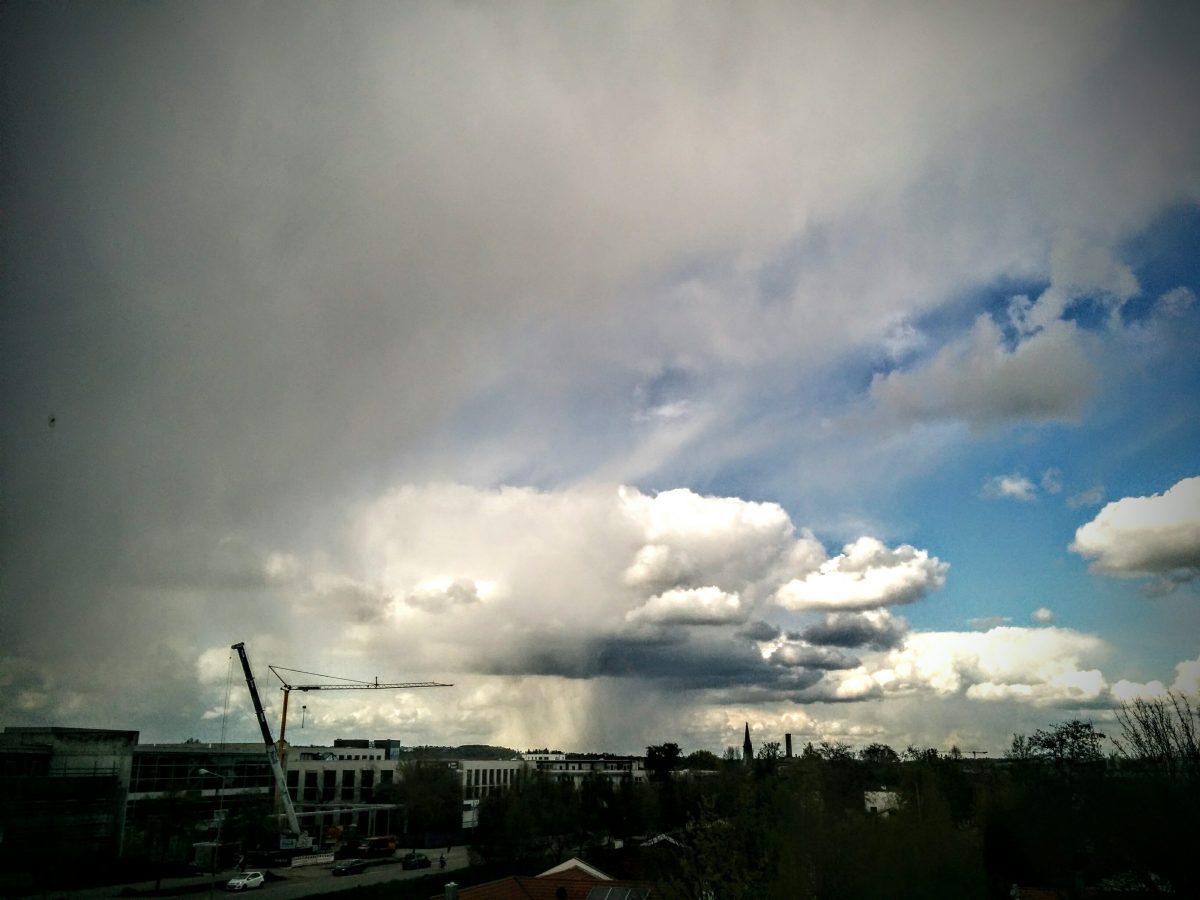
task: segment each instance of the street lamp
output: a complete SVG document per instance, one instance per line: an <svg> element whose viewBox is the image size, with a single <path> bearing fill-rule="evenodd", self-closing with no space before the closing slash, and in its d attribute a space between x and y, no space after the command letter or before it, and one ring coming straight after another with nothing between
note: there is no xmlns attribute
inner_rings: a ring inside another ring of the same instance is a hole
<svg viewBox="0 0 1200 900"><path fill-rule="evenodd" d="M226 776L220 774L204 768L200 768L196 772L201 775L207 775L220 779L220 784L217 789L217 831L215 845L210 855L210 885L209 896L210 900L213 895L217 857L221 849L221 834L223 823L223 796L222 792L226 781Z"/></svg>

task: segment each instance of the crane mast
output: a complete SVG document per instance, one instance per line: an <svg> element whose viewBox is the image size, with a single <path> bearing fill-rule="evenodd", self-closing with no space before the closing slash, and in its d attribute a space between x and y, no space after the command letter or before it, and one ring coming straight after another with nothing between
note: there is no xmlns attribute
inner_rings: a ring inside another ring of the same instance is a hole
<svg viewBox="0 0 1200 900"><path fill-rule="evenodd" d="M282 801L290 830L292 834L299 836L301 831L298 819L287 788L286 777L280 762L278 751L272 738L243 641L231 646L238 653L266 749L267 756L275 779L279 795Z"/></svg>

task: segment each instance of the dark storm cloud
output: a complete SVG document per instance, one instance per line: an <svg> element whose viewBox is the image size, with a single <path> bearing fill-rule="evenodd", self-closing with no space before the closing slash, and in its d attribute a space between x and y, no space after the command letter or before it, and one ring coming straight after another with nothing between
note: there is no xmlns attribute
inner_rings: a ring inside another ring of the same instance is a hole
<svg viewBox="0 0 1200 900"><path fill-rule="evenodd" d="M770 663L785 666L806 668L820 670L841 670L855 668L862 662L856 657L841 651L818 646L785 645L776 649L769 658Z"/></svg>
<svg viewBox="0 0 1200 900"><path fill-rule="evenodd" d="M702 690L740 685L761 687L766 690L798 689L820 680L821 672L803 672L789 665L776 665L763 660L760 654L738 642L702 642L681 634L653 636L609 636L574 639L539 639L519 647L498 649L496 657L482 661L482 671L492 674L521 675L552 675L570 678L616 677L654 681L678 690Z"/></svg>
<svg viewBox="0 0 1200 900"><path fill-rule="evenodd" d="M752 641L770 641L779 637L781 633L780 629L763 621L754 621L741 629L737 632L738 636L745 638Z"/></svg>
<svg viewBox="0 0 1200 900"><path fill-rule="evenodd" d="M878 650L890 649L900 645L908 631L907 622L884 615L865 613L833 613L826 615L822 621L809 626L794 636L813 645L853 648L858 647L868 647Z"/></svg>

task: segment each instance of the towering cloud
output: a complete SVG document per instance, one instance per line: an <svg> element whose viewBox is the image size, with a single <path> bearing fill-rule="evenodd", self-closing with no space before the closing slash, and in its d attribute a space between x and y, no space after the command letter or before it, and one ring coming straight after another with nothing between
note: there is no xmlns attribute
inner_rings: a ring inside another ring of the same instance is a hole
<svg viewBox="0 0 1200 900"><path fill-rule="evenodd" d="M748 7L666 0L652 4L320 4L1 4L0 323L0 607L3 611L0 723L113 724L176 740L223 719L221 660L243 639L261 660L360 677L455 680L455 692L364 701L323 697L322 740L373 727L417 741L499 740L628 746L677 734L720 749L720 729L750 719L858 735L906 716L849 702L872 697L901 706L942 681L905 657L933 622L1011 620L1045 602L1063 631L1038 652L1071 656L1067 631L1086 580L1026 583L1059 568L1064 539L1025 542L1019 573L1011 564L1013 521L1064 528L1064 501L1083 509L1158 477L1164 488L1192 463L1197 442L1195 225L1200 133L1195 3L973 4L756 2ZM1191 577L1189 495L1158 498L1142 519L1122 500L1079 531L1074 547L1104 573ZM1008 730L998 711L1102 663L997 674L967 660L983 644L942 636L956 646L954 702L989 691L992 729ZM980 503L979 486L994 474L1026 473L1000 493L1051 499L1061 480L1063 503ZM1166 656L1137 662L1166 685L1187 628L1173 628ZM1020 632L987 645L1021 647Z"/></svg>

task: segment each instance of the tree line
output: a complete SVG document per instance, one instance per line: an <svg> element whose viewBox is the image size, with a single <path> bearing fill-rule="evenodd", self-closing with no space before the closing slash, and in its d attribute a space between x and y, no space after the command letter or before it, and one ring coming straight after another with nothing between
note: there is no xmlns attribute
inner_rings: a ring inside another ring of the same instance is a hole
<svg viewBox="0 0 1200 900"><path fill-rule="evenodd" d="M763 744L751 761L701 750L690 753L670 742L647 747L648 782L612 784L600 778L585 781L580 790L534 775L482 800L476 843L486 857L532 872L547 859L579 854L629 875L655 881L668 899L776 897L806 898L1008 897L1012 884L1043 886L1081 897L1085 890L1128 897L1170 889L1177 896L1200 896L1192 854L1200 842L1200 752L1197 748L1197 713L1184 697L1174 695L1127 704L1119 711L1113 736L1102 735L1091 723L1074 720L1016 736L1002 759L971 759L958 752L911 746L899 751L879 742L857 750L839 742L808 743L795 758L785 760L774 742ZM888 816L869 812L865 794L883 789L896 801ZM656 835L666 836L639 850L612 850L614 841L631 845Z"/></svg>

